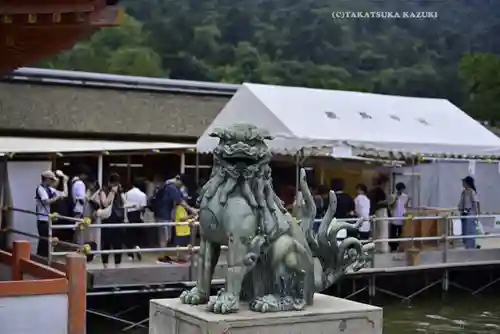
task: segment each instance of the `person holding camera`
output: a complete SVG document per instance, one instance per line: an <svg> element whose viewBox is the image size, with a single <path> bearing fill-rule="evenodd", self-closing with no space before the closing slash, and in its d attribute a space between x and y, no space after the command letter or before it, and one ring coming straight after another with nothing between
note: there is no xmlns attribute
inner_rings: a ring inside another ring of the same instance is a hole
<svg viewBox="0 0 500 334"><path fill-rule="evenodd" d="M56 190L59 180L58 176L63 179L63 184L66 184L67 177L61 172L57 171L57 176L53 171L48 170L41 173L41 183L36 187L35 196L37 219L37 227L39 235L39 239L37 249L37 255L47 257L49 249L49 239L48 241L49 233L49 215L53 210L55 205L68 196L68 188L64 185L62 191Z"/></svg>
<svg viewBox="0 0 500 334"><path fill-rule="evenodd" d="M120 181L120 176L116 172L110 175L108 184L100 193L101 209L97 213L98 216L102 218L101 223L104 224L123 224L125 221L125 198ZM112 249L116 250L123 249L123 244L126 237L125 230L124 228L101 228L101 246L103 250L108 250ZM109 254L102 254L101 259L104 267L108 268ZM121 264L122 258L122 254L114 254L115 267L117 267Z"/></svg>

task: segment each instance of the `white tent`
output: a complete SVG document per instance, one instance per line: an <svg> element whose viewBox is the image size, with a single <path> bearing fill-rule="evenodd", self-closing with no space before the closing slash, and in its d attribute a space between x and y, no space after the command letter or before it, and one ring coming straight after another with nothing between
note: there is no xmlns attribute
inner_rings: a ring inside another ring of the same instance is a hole
<svg viewBox="0 0 500 334"><path fill-rule="evenodd" d="M335 156L347 157L359 154L376 152L382 154L460 155L464 157L493 156L500 156L500 139L449 101L441 99L402 97L367 93L277 86L244 83L196 143L199 152L210 152L215 147L217 140L208 136L214 128L227 126L239 122L251 123L268 130L276 139L269 143L271 150L276 153L294 153L303 148L323 148Z"/></svg>
<svg viewBox="0 0 500 334"><path fill-rule="evenodd" d="M183 144L164 142L138 142L116 141L93 140L73 139L45 138L19 137L0 137L0 155L13 153L17 154L28 153L49 153L106 152L122 151L126 152L137 151L157 150L178 149L190 149L195 147L195 145L189 144Z"/></svg>

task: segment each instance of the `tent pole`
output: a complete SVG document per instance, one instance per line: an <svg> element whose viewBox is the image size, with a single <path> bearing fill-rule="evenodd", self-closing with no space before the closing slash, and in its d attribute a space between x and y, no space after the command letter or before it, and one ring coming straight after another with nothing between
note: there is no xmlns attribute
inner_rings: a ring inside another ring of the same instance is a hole
<svg viewBox="0 0 500 334"><path fill-rule="evenodd" d="M97 181L99 186L102 187L103 185L103 155L102 153L98 155L97 164ZM101 250L101 228L97 228L95 233L97 248L97 250ZM96 223L100 223L100 218L97 218L97 219Z"/></svg>
<svg viewBox="0 0 500 334"><path fill-rule="evenodd" d="M196 163L195 170L195 177L196 183L198 186L199 187L204 186L199 184L200 180L199 159L199 154L197 150L195 153L195 165Z"/></svg>
<svg viewBox="0 0 500 334"><path fill-rule="evenodd" d="M98 155L97 166L97 180L100 186L102 187L103 185L103 155L101 154Z"/></svg>
<svg viewBox="0 0 500 334"><path fill-rule="evenodd" d="M186 164L186 159L185 152L182 152L180 156L180 174L185 174Z"/></svg>
<svg viewBox="0 0 500 334"><path fill-rule="evenodd" d="M132 178L131 167L131 155L129 154L127 154L127 183L130 185L132 181L131 178Z"/></svg>
<svg viewBox="0 0 500 334"><path fill-rule="evenodd" d="M416 206L417 204L417 214L420 215L420 211L419 194L415 194L416 191L415 186L415 175L416 175L415 171L415 167L416 161L418 158L418 156L413 156L412 158L411 173L412 177L411 178L411 187L413 194L412 192L411 197L415 198L417 201ZM417 192L419 190L418 188Z"/></svg>
<svg viewBox="0 0 500 334"><path fill-rule="evenodd" d="M52 167L51 169L55 170L57 167L57 155L53 155L52 158Z"/></svg>

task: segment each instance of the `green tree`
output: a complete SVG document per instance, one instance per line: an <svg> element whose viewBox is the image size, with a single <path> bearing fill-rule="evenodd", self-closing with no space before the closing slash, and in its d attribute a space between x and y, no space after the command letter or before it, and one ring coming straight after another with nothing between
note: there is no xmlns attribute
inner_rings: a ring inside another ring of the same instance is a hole
<svg viewBox="0 0 500 334"><path fill-rule="evenodd" d="M463 57L460 66L460 72L465 84L467 96L466 107L469 113L474 117L481 120L488 121L494 124L500 122L500 57L492 54L468 54Z"/></svg>
<svg viewBox="0 0 500 334"><path fill-rule="evenodd" d="M362 0L350 1L310 0L262 0L256 1L234 0L123 0L119 3L124 6L130 16L122 27L101 30L90 39L77 45L74 49L51 60L45 66L101 72L157 76L167 75L175 79L235 82L250 81L264 83L368 91L390 94L447 98L456 103L466 102L467 109L477 118L496 119L488 109L488 105L496 106L498 97L494 87L495 62L490 59L473 62L461 57L472 50L483 53L500 54L500 43L496 37L500 30L500 3L488 1L455 0L450 8L449 1L384 1ZM332 11L424 11L437 12L440 19L332 19ZM478 64L485 69L480 80L476 78L475 69ZM461 62L460 74L466 84L467 96L459 82L459 66Z"/></svg>
<svg viewBox="0 0 500 334"><path fill-rule="evenodd" d="M93 35L89 40L79 43L70 51L59 54L55 58L42 62L40 65L44 67L84 71L130 75L147 76L164 76L167 72L162 68L161 57L150 46L149 36L143 29L143 24L131 17L127 16L120 27L102 29Z"/></svg>

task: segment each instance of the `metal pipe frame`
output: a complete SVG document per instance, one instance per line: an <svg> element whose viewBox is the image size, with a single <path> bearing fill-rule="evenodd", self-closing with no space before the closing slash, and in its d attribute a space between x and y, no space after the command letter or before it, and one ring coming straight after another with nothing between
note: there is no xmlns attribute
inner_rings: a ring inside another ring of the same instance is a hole
<svg viewBox="0 0 500 334"><path fill-rule="evenodd" d="M85 254L95 254L93 255L102 254L111 254L134 253L144 253L167 252L191 252L193 255L199 251L199 246L194 246L190 247L183 246L181 247L167 247L151 248L131 249L109 250L103 250L89 251ZM53 255L58 256L62 256L66 255L71 252L53 252ZM226 246L222 246L221 249L223 252L229 248Z"/></svg>
<svg viewBox="0 0 500 334"><path fill-rule="evenodd" d="M116 321L126 324L130 326L139 327L146 329L148 329L148 327L144 326L145 325L135 323L131 321L118 317L109 314L101 311L91 310L93 309L87 309L87 313L99 316Z"/></svg>
<svg viewBox="0 0 500 334"><path fill-rule="evenodd" d="M445 224L444 235L433 237L387 238L365 241L370 242L378 243L394 241L398 242L409 241L444 241L443 254L443 263L447 263L448 243L451 240L461 240L471 238L477 239L500 238L500 233L496 233L487 235L475 235L449 236L449 223L451 219L465 218L461 216L448 216L431 216L411 217L410 220L438 220ZM388 290L377 287L375 283L375 274L369 281L369 285L353 292L347 297L352 297L364 291L368 290L370 297L374 297L377 291L396 297L404 301L409 301L416 296L436 285L441 283L445 292L450 285L469 292L474 295L478 294L494 284L500 282L500 277L495 279L491 279L490 282L475 290L464 287L454 282L449 282L448 269L444 270L443 278L427 285L421 289L408 296L402 296ZM74 228L79 225L52 225L52 219L59 218L70 219L80 224L84 222L84 219L80 219L55 215L48 215L49 231L49 238L41 238L37 235L15 230L5 230L8 232L24 235L49 241L49 254L48 261L50 266L53 256L65 255L70 252L53 252L54 241L52 237L52 229ZM190 252L192 255L199 251L199 246L190 246L184 247L166 247L134 249L106 250L86 251L85 254L109 254L132 253L175 252ZM181 223L171 222L155 222L153 223L142 223L134 224L130 223L116 224L99 224L87 226L93 228L154 227L166 226L189 225L196 229L199 224L198 222L185 222ZM146 293L158 291L163 291L160 289L143 289L136 292L124 291L111 293ZM370 219L372 226L378 221L389 221L401 218L393 217L382 218L378 219L373 217ZM466 218L487 218L496 217L493 215L478 215L474 216L466 216ZM88 296L110 294L109 292L90 292ZM82 245L56 241L62 244L77 248ZM12 210L20 211L37 215L36 213L28 210L20 210L13 208ZM359 221L357 219L344 219L337 222ZM136 324L130 322L132 329ZM374 267L374 259L371 266ZM172 291L168 289L164 291ZM193 237L192 241L194 245Z"/></svg>
<svg viewBox="0 0 500 334"><path fill-rule="evenodd" d="M154 227L177 226L194 226L200 224L197 222L178 222L180 223L172 222L145 222L143 223L130 223L94 224L86 226L85 228L98 228L96 229L105 228L141 228ZM56 230L70 229L74 229L76 225L54 225L52 228Z"/></svg>
<svg viewBox="0 0 500 334"><path fill-rule="evenodd" d="M67 229L74 229L80 225L84 228L141 228L171 226L190 226L195 230L200 222L156 222L134 223L102 224L86 225L84 219L63 216L55 214L49 214L49 240L52 240L52 230ZM407 218L412 221L425 220L438 220L443 222L445 227L445 232L442 236L428 237L387 238L364 241L364 243L372 242L375 243L415 241L444 241L445 245L443 252L443 260L447 257L448 240L479 239L500 238L500 233L484 235L475 235L449 236L449 221L453 219L470 218L491 218L496 216L494 215L454 216L445 216L420 216ZM86 251L85 254L109 254L132 253L172 252L184 252L188 251L193 253L199 250L199 246L190 246L184 247L169 247L153 248L131 249ZM75 225L53 225L51 220L60 218L77 222ZM53 252L53 240L49 244L49 264L52 260L52 256L58 256L65 255L69 252ZM372 226L379 221L401 220L401 217L390 217L380 218L372 217L370 220ZM10 208L10 210L22 212L37 215L37 213L29 210ZM19 231L15 231L15 233L23 234L31 237L40 238L36 235ZM360 219L340 219L336 222L352 222L357 221ZM77 248L82 246L77 244L64 243ZM315 222L321 222L318 218Z"/></svg>
<svg viewBox="0 0 500 334"><path fill-rule="evenodd" d="M137 304L130 307L124 310L120 311L115 314L111 314L100 311L92 310L87 310L88 313L92 314L113 320L128 325L120 331L125 332L138 327L143 328L147 328L144 324L149 321L149 317L136 322L131 321L124 318L123 316L128 313L142 306L141 304ZM181 289L177 288L143 288L145 289L123 290L104 291L94 292L88 292L87 296L91 297L94 296L117 295L135 294L144 293L169 292L177 292Z"/></svg>
<svg viewBox="0 0 500 334"><path fill-rule="evenodd" d="M98 296L117 295L140 294L150 293L165 292L177 292L181 289L179 288L171 288L173 287L167 288L155 288L147 287L149 288L136 289L126 290L128 289L121 290L103 291L99 291L89 292L88 291L87 296L91 297Z"/></svg>
<svg viewBox="0 0 500 334"><path fill-rule="evenodd" d="M172 226L192 226L199 225L199 222L170 222L166 221L164 222L155 222L133 223L129 223L95 224L86 226L86 228L138 228ZM427 220L440 220L444 218L450 220L466 218L474 218L478 219L483 218L493 218L498 215L477 215L475 216L429 216L407 217L403 217L371 218L370 220L374 222L383 221L388 221L401 220L401 218L412 221ZM54 225L52 229L74 229L76 225ZM339 219L335 222L342 223L353 223L359 221L359 219ZM73 218L71 219L80 223L84 222L84 219ZM68 219L64 216L57 216L56 214L55 218ZM316 218L315 223L322 221Z"/></svg>
<svg viewBox="0 0 500 334"><path fill-rule="evenodd" d="M132 329L141 326L139 327L143 327L142 325L146 323L149 323L149 317L148 317L136 323L126 327L122 329L122 332L126 332Z"/></svg>
<svg viewBox="0 0 500 334"><path fill-rule="evenodd" d="M422 220L426 220L449 219L449 220L467 218L473 218L477 219L484 218L493 218L498 215L486 214L488 215L481 215L459 216L455 215L427 216L423 216L387 217L371 217L370 220L374 222L381 221L391 221L404 219L413 221ZM114 228L123 227L127 228L138 227L165 226L188 225L200 224L197 222L170 222L167 221L163 222L138 223L136 224L129 223L111 224L101 224L89 225L90 228ZM85 222L85 218L78 218L65 216L54 213L49 215L43 214L37 214L36 212L28 210L13 208L6 208L9 210L21 212L34 215L42 215L50 217L54 220L57 219L62 219L72 221L76 223L81 223ZM335 222L357 222L360 218L348 218L346 219L336 219ZM75 228L75 225L56 225L53 229L66 229ZM316 219L315 222L321 222L321 219Z"/></svg>
<svg viewBox="0 0 500 334"><path fill-rule="evenodd" d="M346 299L350 299L367 290L371 302L375 296L377 291L386 295L394 297L398 299L402 302L410 303L412 299L413 299L422 293L441 283L443 293L447 293L449 291L449 287L452 286L469 293L474 297L484 291L488 288L500 282L500 277L494 278L496 279L491 278L489 283L483 285L475 290L461 285L449 279L449 271L455 269L443 268L442 278L441 278L430 283L418 290L406 296L394 292L387 289L380 288L376 284L376 274L374 274L368 279L368 283L366 286L356 289L356 285L355 280L352 281L353 287L353 292L345 297Z"/></svg>
<svg viewBox="0 0 500 334"><path fill-rule="evenodd" d="M22 235L38 239L45 240L49 241L49 243L65 245L65 246L77 248L77 249L81 248L81 245L64 241L57 240L53 237L41 237L38 235L33 234L13 229L8 228L8 229L3 230L3 232L8 233L13 233Z"/></svg>

